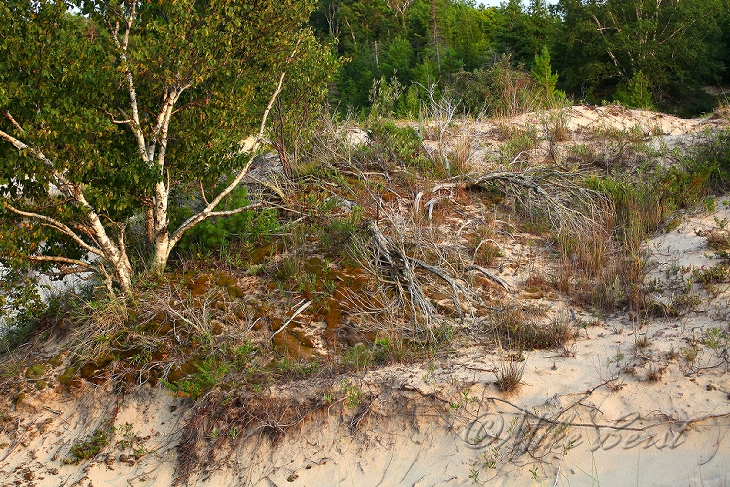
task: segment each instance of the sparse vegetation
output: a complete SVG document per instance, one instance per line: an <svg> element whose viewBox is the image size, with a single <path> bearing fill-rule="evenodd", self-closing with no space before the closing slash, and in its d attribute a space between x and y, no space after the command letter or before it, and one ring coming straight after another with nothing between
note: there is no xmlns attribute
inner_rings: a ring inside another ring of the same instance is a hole
<svg viewBox="0 0 730 487"><path fill-rule="evenodd" d="M485 412L516 415L499 433L480 431L474 443L491 442L468 460L470 480L487 483L509 463L529 471L534 483L552 476L546 464L575 446L566 437L570 413L595 404L590 394L616 393L629 381L658 382L730 367L727 297L730 286L729 202L716 199L730 188L730 140L727 99L710 119L688 121L628 108L703 111L719 98L697 92L702 84L726 81L728 15L713 1L695 18L700 0L661 2L627 9L635 0L522 5L515 1L478 9L472 1L358 1L211 2L32 2L11 0L0 5L0 80L0 344L0 432L8 436L6 457L27 447L54 422L59 435L75 430L45 399L115 395L104 407L116 420L133 392L142 397L157 385L185 424L176 427L175 485L186 485L197 468L204 477L217 466L221 447L232 461L241 446L276 447L281 438L316 417L347 429L350 438L367 440L365 428L383 418L416 426L424 408L455 430ZM122 464L149 463L157 432L88 416L91 429L65 436L62 463L75 465L101 456L116 438ZM588 357L603 381L567 402L560 392L534 406L518 402L520 390L540 388L542 378L574 376L569 368ZM708 242L703 264L684 265L679 251L657 241L679 235ZM35 458L49 445L21 453L45 468L60 459ZM663 48L649 53L641 31ZM696 311L706 318L700 326L687 326ZM140 467L139 482L157 481ZM639 436L659 437L648 425ZM698 214L707 220L692 235ZM116 454L103 459L113 471ZM289 482L304 475L291 470Z"/></svg>
<svg viewBox="0 0 730 487"><path fill-rule="evenodd" d="M489 334L502 346L510 349L525 350L559 348L566 346L576 335L576 329L572 329L568 321L557 317L541 323L539 317L545 314L543 310L532 308L510 308L504 310L493 312L488 326Z"/></svg>
<svg viewBox="0 0 730 487"><path fill-rule="evenodd" d="M164 381L165 385L171 389L175 394L184 397L189 397L193 399L197 399L203 394L219 384L228 371L228 364L221 364L213 357L209 357L200 364L195 364L197 371L186 378L172 383Z"/></svg>
<svg viewBox="0 0 730 487"><path fill-rule="evenodd" d="M108 425L97 428L89 438L75 442L70 449L70 456L62 461L67 464L78 464L79 462L93 458L109 444L114 434L114 428Z"/></svg>
<svg viewBox="0 0 730 487"><path fill-rule="evenodd" d="M369 413L373 396L359 381L369 370L391 364L429 363L422 382L442 388L434 364L473 344L503 349L505 357L494 367L495 385L503 395L518 395L526 368L525 352L550 349L569 357L575 344L602 336L601 319L585 319L586 313L624 312L634 324L633 344L605 362L618 374L605 385L619 389L618 373L629 373L649 382L660 382L669 365L652 362L655 346L642 326L654 316L673 318L697 310L706 295L717 296L730 278L727 261L699 268L672 267L650 282L646 240L659 231L671 232L680 226L684 211L699 208L715 212L713 193L729 187L728 135L724 132L704 136L683 155L649 143L662 127L573 129L545 49L530 75L504 57L482 70L455 75L451 85L465 87L459 93L415 84L406 88L395 76L378 78L371 88L372 108L360 118L367 130L356 131L355 119L320 113L308 129L310 141L294 135L280 111L271 147L277 150L283 171L271 181L250 181L236 188L216 210L223 214L203 220L179 241L164 272L146 273L146 242L129 239L130 262L135 271L130 291L116 295L101 288L99 279L54 300L17 316L16 336L5 335L8 349L18 343L62 343L66 350L55 359L23 360L2 367L2 380L27 384L13 392L15 401L56 386L82 392L85 383L114 386L120 391L162 383L172 395L198 406L182 434L192 446L181 446L181 457L201 460L191 449L201 437L211 449L225 441L234 445L262 432L274 441L315 411L343 415L354 433ZM727 329L711 328L689 344L662 357L690 372L699 370L703 350L712 349L716 361L728 346ZM231 177L220 175L195 185L179 185L173 197L186 203L169 212L170 224L177 227L206 206L207 194L226 186ZM506 116L541 108L528 122L495 121L486 135L460 125L459 110L478 106L486 112ZM73 444L66 464L95 458L112 440L115 430L103 427ZM615 95L625 103L647 105L653 101L644 77L637 75ZM727 259L730 246L725 220L716 219L716 228L702 235L717 258ZM120 445L139 460L150 452L126 424L119 427ZM444 402L454 422L479 401L465 387L457 399ZM476 482L482 468L495 471L507 453L495 448L482 455L469 476ZM130 214L125 224L143 236L140 214ZM392 118L405 111L420 116L418 125ZM627 115L626 107L611 105L603 108L612 116ZM284 397L289 386L305 389L301 397ZM481 137L491 137L490 148L483 148Z"/></svg>
<svg viewBox="0 0 730 487"><path fill-rule="evenodd" d="M520 387L526 364L526 359L513 358L502 363L495 373L495 384L500 391L505 394L515 393Z"/></svg>

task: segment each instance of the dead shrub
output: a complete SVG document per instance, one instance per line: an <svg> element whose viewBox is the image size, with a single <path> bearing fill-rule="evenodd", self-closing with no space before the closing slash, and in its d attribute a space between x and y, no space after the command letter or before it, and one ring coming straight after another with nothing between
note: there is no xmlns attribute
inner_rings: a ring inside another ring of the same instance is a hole
<svg viewBox="0 0 730 487"><path fill-rule="evenodd" d="M726 230L715 229L707 232L704 235L706 239L708 247L716 252L721 253L730 251L730 233Z"/></svg>

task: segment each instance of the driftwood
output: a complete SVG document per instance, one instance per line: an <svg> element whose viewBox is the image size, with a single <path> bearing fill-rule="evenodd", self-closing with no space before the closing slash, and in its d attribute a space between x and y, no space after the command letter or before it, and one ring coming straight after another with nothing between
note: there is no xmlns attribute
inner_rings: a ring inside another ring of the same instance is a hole
<svg viewBox="0 0 730 487"><path fill-rule="evenodd" d="M577 183L575 179L579 174L561 172L547 168L537 167L519 171L501 171L478 175L466 175L458 181L438 184L431 190L434 194L444 189L479 187L483 188L496 184L519 199L529 207L536 207L544 213L554 227L559 230L582 231L589 225L594 225L601 220L611 205L606 197L597 192L586 188Z"/></svg>
<svg viewBox="0 0 730 487"><path fill-rule="evenodd" d="M370 221L368 228L377 251L378 258L388 267L389 274L399 293L403 297L408 297L413 312L419 314L425 318L428 324L435 316L435 308L423 291L417 276L414 272L415 268L420 268L436 276L445 282L451 289L453 302L459 314L463 316L463 311L460 298L460 294L467 298L473 297L473 293L447 271L437 266L428 263L420 259L408 256L403 249L396 245L384 235L375 221Z"/></svg>

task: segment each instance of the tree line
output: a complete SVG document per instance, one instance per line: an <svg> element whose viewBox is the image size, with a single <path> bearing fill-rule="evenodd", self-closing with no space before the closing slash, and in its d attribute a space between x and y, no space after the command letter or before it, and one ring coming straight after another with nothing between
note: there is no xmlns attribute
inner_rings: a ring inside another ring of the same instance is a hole
<svg viewBox="0 0 730 487"><path fill-rule="evenodd" d="M372 103L371 88L377 79L397 80L403 88L400 102L402 115L409 115L409 99L425 98L429 87L467 96L461 108L471 111L481 110L479 93L464 93L464 82L485 77L485 72L502 63L527 72L537 64L535 56L548 51L554 69L559 73L558 87L578 101L597 103L607 100L643 108L653 106L671 110L694 99L700 85L725 86L730 79L730 0L562 0L551 6L543 0L531 0L526 6L518 0L510 0L497 7L476 6L474 0L319 0L309 20L317 37L330 45L344 60L330 96L344 110L365 111Z"/></svg>

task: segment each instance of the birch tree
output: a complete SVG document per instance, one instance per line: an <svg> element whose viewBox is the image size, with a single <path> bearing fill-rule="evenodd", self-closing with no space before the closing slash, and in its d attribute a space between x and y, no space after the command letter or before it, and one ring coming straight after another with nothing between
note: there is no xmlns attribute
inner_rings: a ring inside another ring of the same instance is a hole
<svg viewBox="0 0 730 487"><path fill-rule="evenodd" d="M129 293L134 275L126 238L132 221L141 218L147 243L146 265L155 272L163 271L173 248L188 230L206 219L234 214L251 208L220 209L226 198L241 182L264 135L268 114L284 83L287 71L307 58L306 50L319 49L304 25L312 8L310 0L149 0L76 1L72 9L66 2L50 0L6 0L0 7L0 143L0 183L2 187L0 217L0 262L7 269L25 269L32 265L59 276L90 271L100 275L110 290L115 285ZM196 188L202 205L186 221L171 227L172 192L179 187ZM253 149L244 153L239 143L252 133L258 135Z"/></svg>

